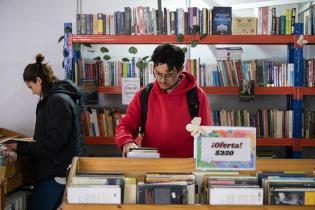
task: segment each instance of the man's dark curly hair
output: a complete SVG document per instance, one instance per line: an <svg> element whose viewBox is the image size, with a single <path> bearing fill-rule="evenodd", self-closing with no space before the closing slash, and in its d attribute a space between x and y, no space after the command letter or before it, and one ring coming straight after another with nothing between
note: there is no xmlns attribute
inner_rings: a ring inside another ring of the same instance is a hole
<svg viewBox="0 0 315 210"><path fill-rule="evenodd" d="M177 46L170 44L162 44L155 48L155 49L152 56L151 55L151 59L154 63L154 66L156 66L160 64L167 64L169 70L173 70L175 66L175 68L177 72L181 69L184 63L185 59L185 55L181 48Z"/></svg>

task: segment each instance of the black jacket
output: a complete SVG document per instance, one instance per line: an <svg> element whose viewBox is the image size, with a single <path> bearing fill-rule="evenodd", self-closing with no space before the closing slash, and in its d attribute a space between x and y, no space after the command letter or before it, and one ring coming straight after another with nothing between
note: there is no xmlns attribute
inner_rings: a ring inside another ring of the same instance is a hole
<svg viewBox="0 0 315 210"><path fill-rule="evenodd" d="M36 112L36 121L34 137L35 143L23 143L19 142L16 150L18 154L31 156L32 162L32 169L33 177L35 182L43 181L55 177L65 177L67 172L67 168L76 154L76 144L79 138L78 134L79 124L77 123L80 117L76 109L76 100L78 100L80 96L78 88L68 81L64 80L62 81L57 81L44 97L38 102Z"/></svg>

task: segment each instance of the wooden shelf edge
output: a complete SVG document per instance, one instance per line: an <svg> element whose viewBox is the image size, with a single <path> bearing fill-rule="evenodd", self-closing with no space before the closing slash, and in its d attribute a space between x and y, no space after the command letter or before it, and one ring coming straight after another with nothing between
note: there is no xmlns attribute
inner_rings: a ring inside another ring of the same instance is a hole
<svg viewBox="0 0 315 210"><path fill-rule="evenodd" d="M90 204L70 204L64 201L62 206L64 210L85 209L101 210L105 209L110 210L119 210L123 209L134 210L170 210L168 209L177 210L240 210L238 209L247 210L309 210L314 209L314 206L296 206L280 205L276 206L268 205L260 205L262 206L256 205L197 205L162 205L136 204L123 204L119 205L107 204L100 204L96 205Z"/></svg>
<svg viewBox="0 0 315 210"><path fill-rule="evenodd" d="M72 41L79 43L104 44L155 44L166 43L187 44L191 44L193 40L198 40L200 44L240 44L244 45L253 44L257 45L258 44L264 45L277 44L281 45L285 44L294 43L296 39L294 35L208 35L204 38L200 40L200 35L184 35L182 42L176 42L176 35L99 35L72 35ZM314 41L310 37L311 42Z"/></svg>
<svg viewBox="0 0 315 210"><path fill-rule="evenodd" d="M114 138L115 137L106 137L100 136L96 137L95 135L95 137L91 136L85 136L84 138L84 142L85 144L102 145L114 145L116 144Z"/></svg>

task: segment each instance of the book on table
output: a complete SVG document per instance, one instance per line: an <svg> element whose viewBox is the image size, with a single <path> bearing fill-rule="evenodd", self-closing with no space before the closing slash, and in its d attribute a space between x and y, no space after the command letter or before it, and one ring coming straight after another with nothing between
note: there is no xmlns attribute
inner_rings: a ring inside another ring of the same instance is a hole
<svg viewBox="0 0 315 210"><path fill-rule="evenodd" d="M23 138L19 136L15 136L9 137L3 136L5 137L0 138L0 144L8 143L21 142L35 142L37 141L31 138Z"/></svg>

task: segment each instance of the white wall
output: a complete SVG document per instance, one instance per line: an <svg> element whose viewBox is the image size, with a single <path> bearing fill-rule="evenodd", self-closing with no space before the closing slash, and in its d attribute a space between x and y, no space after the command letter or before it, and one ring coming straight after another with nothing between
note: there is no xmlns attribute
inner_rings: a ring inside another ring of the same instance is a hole
<svg viewBox="0 0 315 210"><path fill-rule="evenodd" d="M63 58L62 53L62 43L58 43L58 39L63 33L63 23L71 20L75 17L76 7L76 0L70 0L65 1L59 0L41 0L43 1L33 0L24 1L18 0L0 0L0 57L1 63L0 72L0 127L11 129L28 135L32 135L35 122L35 111L38 98L25 86L22 76L25 66L30 63L35 61L35 55L39 52L44 53L46 62L49 61L56 74L59 78L64 78L64 73L61 64Z"/></svg>

